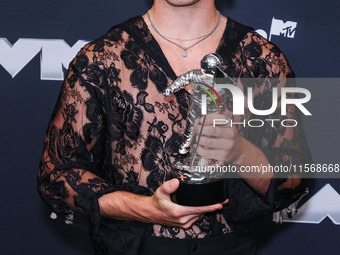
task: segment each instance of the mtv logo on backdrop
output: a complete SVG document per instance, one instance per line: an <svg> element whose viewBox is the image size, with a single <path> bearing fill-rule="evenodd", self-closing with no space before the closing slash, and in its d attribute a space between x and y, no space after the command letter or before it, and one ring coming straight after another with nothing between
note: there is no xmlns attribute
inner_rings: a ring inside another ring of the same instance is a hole
<svg viewBox="0 0 340 255"><path fill-rule="evenodd" d="M297 25L297 22L289 21L283 22L282 20L276 19L273 17L269 36L269 40L271 40L271 36L273 35L277 35L278 36L283 35L284 37L293 38L294 38Z"/></svg>
<svg viewBox="0 0 340 255"><path fill-rule="evenodd" d="M329 184L324 185L317 193L296 210L292 211L290 207L274 214L273 220L277 222L282 221L282 222L299 223L320 224L325 218L329 218L335 225L340 225L340 194Z"/></svg>
<svg viewBox="0 0 340 255"><path fill-rule="evenodd" d="M0 38L0 65L14 78L36 55L40 54L41 72L41 80L64 80L64 75L63 68L67 68L70 61L74 58L77 53L88 41L79 40L72 46L68 45L63 39L42 39L20 38L13 45L5 38Z"/></svg>
<svg viewBox="0 0 340 255"><path fill-rule="evenodd" d="M259 29L255 31L259 33L259 34L266 38L270 41L272 36L273 35L278 36L282 36L288 38L294 38L295 36L296 29L297 25L297 22L292 21L288 21L284 22L284 21L279 19L275 19L275 17L272 18L271 26L269 34L269 39L266 32L262 29Z"/></svg>

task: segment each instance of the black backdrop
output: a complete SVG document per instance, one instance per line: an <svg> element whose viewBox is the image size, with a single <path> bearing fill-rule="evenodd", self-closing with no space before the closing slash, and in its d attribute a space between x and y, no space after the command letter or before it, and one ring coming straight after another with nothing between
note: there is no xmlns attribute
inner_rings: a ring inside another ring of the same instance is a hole
<svg viewBox="0 0 340 255"><path fill-rule="evenodd" d="M79 40L89 41L103 34L113 25L133 16L145 13L151 6L152 0L129 0L119 1L99 0L95 1L81 0L58 1L54 0L1 0L0 7L0 174L0 223L0 249L2 254L92 254L88 237L83 233L57 220L49 219L50 212L41 201L36 191L36 177L43 139L49 118L61 85L61 80L55 77L63 67L56 59L66 52L62 49L62 41L56 41L51 39L65 40L68 45L73 46ZM285 53L297 77L311 77L315 78L340 77L339 53L340 41L339 1L335 0L284 1L272 0L231 0L221 1L217 0L216 3L221 13L241 22L262 30L268 35L272 32L271 41L278 45ZM269 221L256 236L261 255L278 254L339 254L340 246L338 239L340 235L340 204L339 200L340 184L339 179L310 181L310 192L301 202L310 215L319 215L319 221L312 217L293 223L284 223L280 226ZM340 123L338 116L340 88L336 80L333 87L322 84L308 88L312 93L312 99L307 108L313 113L313 117L305 118L305 127L315 163L339 163L339 140L338 127ZM64 63L70 61L75 52L64 57ZM21 40L23 48L19 49L19 38L26 38L34 40ZM27 63L21 64L24 54L28 54ZM57 61L53 66L49 68L49 62Z"/></svg>

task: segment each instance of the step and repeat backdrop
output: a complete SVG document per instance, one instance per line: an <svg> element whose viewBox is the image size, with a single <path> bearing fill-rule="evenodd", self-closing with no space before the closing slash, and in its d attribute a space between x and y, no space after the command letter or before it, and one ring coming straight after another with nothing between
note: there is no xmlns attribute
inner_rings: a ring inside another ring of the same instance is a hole
<svg viewBox="0 0 340 255"><path fill-rule="evenodd" d="M112 26L134 16L146 13L154 1L148 0L126 0L122 1L104 0L93 1L85 0L60 1L56 0L1 0L0 11L0 193L0 246L1 254L92 254L92 249L86 234L50 216L51 212L41 201L36 190L36 179L43 141L48 121L59 92L68 65L77 52L85 43L102 35ZM314 162L320 164L340 164L339 134L340 84L337 80L328 78L340 78L340 5L338 0L281 1L277 0L216 0L216 5L222 14L253 27L262 35L280 47L288 59L298 78L323 78L304 87L311 91L312 97L306 106L313 115L303 120ZM340 180L335 178L308 180L309 192L299 203L296 217L289 217L290 212L284 211L263 225L256 237L260 255L285 254L340 254ZM277 223L281 218L282 224Z"/></svg>

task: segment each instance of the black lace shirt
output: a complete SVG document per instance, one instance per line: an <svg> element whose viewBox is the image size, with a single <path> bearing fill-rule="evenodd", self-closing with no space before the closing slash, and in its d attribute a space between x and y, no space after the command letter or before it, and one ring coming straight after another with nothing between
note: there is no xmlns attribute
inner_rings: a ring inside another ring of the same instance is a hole
<svg viewBox="0 0 340 255"><path fill-rule="evenodd" d="M190 95L184 91L177 93L175 99L169 102L164 100L161 92L176 78L175 74L141 16L138 16L114 27L103 36L85 46L71 63L49 124L43 150L38 179L38 187L40 195L53 211L80 226L86 226L89 230L97 254L136 254L140 243L144 236L151 235L173 238L204 238L234 232L240 235L251 232L264 216L285 205L297 196L297 190L286 190L284 195L277 191L277 186L285 180L273 179L266 195L262 197L256 193L241 179L230 179L229 184L230 202L222 211L208 214L201 220L196 222L189 230L144 223L101 218L99 212L98 199L101 195L118 190L123 190L150 196L164 181L168 180L172 162L176 159L182 136L185 130ZM294 76L282 52L275 46L257 34L249 27L240 24L228 18L227 25L217 51L224 59L225 71L232 77L284 78ZM258 129L239 128L239 133L262 150L271 164L297 163L308 161L310 156L301 128L288 129L266 125ZM267 109L272 87L263 85L255 87L253 95L256 109ZM269 117L278 119L282 118L279 110ZM294 109L287 113L287 118L296 118ZM247 111L241 119L251 119L251 112ZM84 213L80 213L69 208L70 203ZM277 87L286 86L282 81Z"/></svg>

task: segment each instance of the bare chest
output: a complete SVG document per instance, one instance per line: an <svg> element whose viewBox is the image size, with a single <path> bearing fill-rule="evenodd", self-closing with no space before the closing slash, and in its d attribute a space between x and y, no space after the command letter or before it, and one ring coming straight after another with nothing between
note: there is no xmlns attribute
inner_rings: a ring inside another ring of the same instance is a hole
<svg viewBox="0 0 340 255"><path fill-rule="evenodd" d="M176 45L172 45L168 43L159 43L165 56L176 75L176 77L190 70L195 69L200 69L200 62L203 57L207 54L215 52L218 45L219 40L215 41L209 40L210 44L206 43L201 45L197 45L192 48L186 49L186 56L183 55L184 50Z"/></svg>

